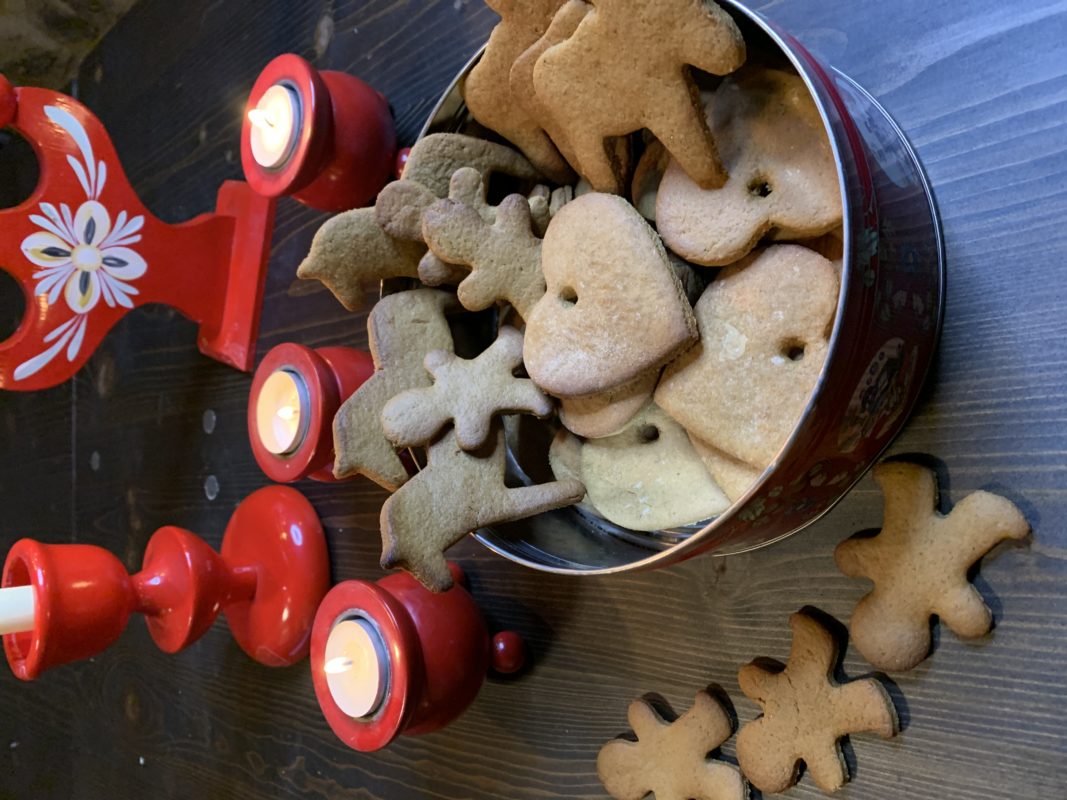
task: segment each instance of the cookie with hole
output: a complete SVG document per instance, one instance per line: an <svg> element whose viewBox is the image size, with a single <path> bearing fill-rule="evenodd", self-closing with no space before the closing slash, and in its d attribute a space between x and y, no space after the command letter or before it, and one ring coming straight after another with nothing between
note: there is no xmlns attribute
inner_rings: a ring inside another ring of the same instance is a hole
<svg viewBox="0 0 1067 800"><path fill-rule="evenodd" d="M545 391L557 397L574 397L600 393L631 382L661 366L695 343L698 334L695 319L684 289L656 233L623 197L591 192L569 202L551 220L541 248L541 264L546 290L528 314L523 360L530 377Z"/></svg>
<svg viewBox="0 0 1067 800"><path fill-rule="evenodd" d="M842 221L842 200L838 173L823 121L807 87L798 75L765 68L746 68L724 80L716 92L705 99L707 121L714 134L729 178L720 188L703 188L690 178L675 160L667 164L655 195L655 218L660 235L671 250L693 263L711 266L730 265L751 251L764 238L785 242L820 237L836 229ZM645 196L651 191L642 185Z"/></svg>
<svg viewBox="0 0 1067 800"><path fill-rule="evenodd" d="M839 277L832 263L817 253L797 245L773 245L720 272L698 301L695 310L700 330L701 344L667 366L654 395L655 401L694 436L735 459L751 465L771 464L799 420L824 364L839 293Z"/></svg>
<svg viewBox="0 0 1067 800"><path fill-rule="evenodd" d="M683 428L654 403L649 403L624 430L613 436L587 441L581 447L580 474L588 492L588 502L610 521L632 530L653 531L700 521L714 516L727 508L731 503L708 473Z"/></svg>

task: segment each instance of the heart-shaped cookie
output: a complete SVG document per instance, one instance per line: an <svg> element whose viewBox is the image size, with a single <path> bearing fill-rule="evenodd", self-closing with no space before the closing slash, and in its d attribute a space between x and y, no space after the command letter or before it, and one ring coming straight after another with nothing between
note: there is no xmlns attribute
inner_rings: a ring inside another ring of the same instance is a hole
<svg viewBox="0 0 1067 800"><path fill-rule="evenodd" d="M655 401L695 437L750 465L770 465L801 415L825 361L840 283L832 263L817 253L797 245L775 245L726 269L708 286L696 307L702 343L668 366L654 395Z"/></svg>
<svg viewBox="0 0 1067 800"><path fill-rule="evenodd" d="M675 357L697 339L696 322L685 293L657 234L624 198L591 192L565 205L551 221L543 241L541 259L547 291L528 314L523 360L530 376L544 390L561 398L593 394L628 382Z"/></svg>

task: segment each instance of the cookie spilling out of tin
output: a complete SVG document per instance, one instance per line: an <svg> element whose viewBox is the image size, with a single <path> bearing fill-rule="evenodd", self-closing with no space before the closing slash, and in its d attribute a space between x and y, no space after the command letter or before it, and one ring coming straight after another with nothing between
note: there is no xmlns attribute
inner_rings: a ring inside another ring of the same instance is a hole
<svg viewBox="0 0 1067 800"><path fill-rule="evenodd" d="M401 179L384 188L373 208L342 213L322 226L298 275L323 282L348 309L356 309L388 278L388 289L370 312L368 327L376 374L346 401L334 420L337 476L363 474L394 493L382 507L383 564L406 568L433 590L445 590L452 582L442 552L472 530L571 504L629 530L656 531L712 519L744 495L773 460L799 422L824 365L839 297L842 199L830 143L814 102L799 75L750 58L735 20L710 0L598 0L595 6L581 0L492 1L502 19L462 87L471 122L462 133L433 133L415 144ZM542 482L518 486L507 474L516 414L536 416L545 429ZM419 470L407 470L400 453L414 447Z"/></svg>

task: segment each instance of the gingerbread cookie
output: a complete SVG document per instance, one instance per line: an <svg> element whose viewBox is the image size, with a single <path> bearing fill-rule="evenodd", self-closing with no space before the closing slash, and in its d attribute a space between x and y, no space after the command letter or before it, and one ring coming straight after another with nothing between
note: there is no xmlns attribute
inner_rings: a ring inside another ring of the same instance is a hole
<svg viewBox="0 0 1067 800"><path fill-rule="evenodd" d="M309 253L297 269L297 276L302 279L316 279L323 283L346 309L354 311L362 306L366 292L375 287L383 279L393 277L418 277L418 263L427 249L421 243L398 240L390 236L377 224L374 209L362 208L338 214L325 222L315 234Z"/></svg>
<svg viewBox="0 0 1067 800"><path fill-rule="evenodd" d="M408 389L430 386L432 380L422 364L426 353L435 350L453 351L453 341L444 311L455 303L451 294L431 289L417 289L385 296L371 310L368 320L368 339L376 372L342 404L334 419L335 475L338 479L361 473L393 492L408 479L408 473L382 428L381 411L391 398Z"/></svg>
<svg viewBox="0 0 1067 800"><path fill-rule="evenodd" d="M702 343L668 366L655 393L655 401L693 435L741 461L754 465L770 464L796 424L821 371L828 349L828 340L838 299L839 279L831 263L813 251L794 245L775 245L721 272L705 291L695 308Z"/></svg>
<svg viewBox="0 0 1067 800"><path fill-rule="evenodd" d="M535 92L553 125L561 129L571 152L572 166L599 191L620 193L626 185L628 166L617 162L604 142L646 128L666 144L672 155L702 187L720 186L727 178L699 105L697 88L690 74L690 65L721 76L738 68L745 59L745 46L738 27L726 11L708 0L663 0L654 4L629 0L599 0L580 21L570 37L546 49L536 61L533 78Z"/></svg>
<svg viewBox="0 0 1067 800"><path fill-rule="evenodd" d="M587 438L600 438L613 435L622 430L647 403L651 397L659 376L659 370L653 370L625 384L594 394L560 399L559 417L562 424L575 434Z"/></svg>
<svg viewBox="0 0 1067 800"><path fill-rule="evenodd" d="M501 21L493 30L482 55L465 80L463 94L470 114L477 121L515 144L542 173L555 183L568 183L574 180L573 172L534 116L527 113L520 99L514 96L508 76L516 58L541 38L563 0L487 0L487 4L500 15Z"/></svg>
<svg viewBox="0 0 1067 800"><path fill-rule="evenodd" d="M666 169L670 162L670 154L659 140L651 140L638 162L632 179L630 196L634 206L643 217L652 222L656 220L656 204L659 185Z"/></svg>
<svg viewBox="0 0 1067 800"><path fill-rule="evenodd" d="M516 329L506 326L501 328L494 344L472 360L463 359L448 351L438 350L427 353L424 364L434 379L431 387L407 390L392 398L382 411L382 427L388 438L398 447L428 444L448 421L454 422L456 442L465 450L474 450L483 445L489 433L492 418L500 414L523 412L544 418L553 411L553 403L528 379L514 377L513 373L522 363L523 336Z"/></svg>
<svg viewBox="0 0 1067 800"><path fill-rule="evenodd" d="M825 791L831 792L843 786L847 779L846 763L838 741L849 734L871 731L885 738L893 737L899 727L892 699L880 682L872 678L855 680L841 685L834 680L833 674L838 655L838 646L830 632L816 619L802 612L790 616L793 639L789 660L783 671L771 671L756 662L742 667L738 677L741 691L762 707L763 716L743 726L737 736L737 756L742 772L751 783L765 793L781 792L798 782L800 761L806 765L815 783Z"/></svg>
<svg viewBox="0 0 1067 800"><path fill-rule="evenodd" d="M592 193L577 198L563 207L551 221L543 243L541 266L548 290L526 318L527 323L524 358L528 373L541 388L558 397L572 397L599 393L631 382L663 364L694 343L698 335L693 311L657 235L625 199L611 195Z"/></svg>
<svg viewBox="0 0 1067 800"><path fill-rule="evenodd" d="M504 483L505 453L503 428L497 420L485 445L474 453L468 453L459 446L453 431L449 430L428 448L428 465L387 499L381 510L381 530L383 542L382 568L403 567L432 591L446 591L454 582L442 552L473 530L526 517L577 502L586 493L582 484L574 479L509 489Z"/></svg>
<svg viewBox="0 0 1067 800"><path fill-rule="evenodd" d="M780 241L822 236L841 224L842 204L838 172L825 128L810 92L799 75L768 69L750 69L726 79L707 104L707 118L730 178L719 188L701 188L676 160L669 163L657 190L655 218L660 235L670 249L688 260L705 265L729 265L745 255L767 234Z"/></svg>
<svg viewBox="0 0 1067 800"><path fill-rule="evenodd" d="M628 721L638 740L616 739L602 746L597 759L597 772L608 793L617 800L640 800L653 792L656 800L745 800L748 794L745 781L737 768L725 762L708 758L708 754L717 749L731 737L733 723L722 705L706 692L699 692L691 709L679 718L668 721L645 699L635 700L628 709Z"/></svg>
<svg viewBox="0 0 1067 800"><path fill-rule="evenodd" d="M626 528L645 531L659 530L695 522L715 516L731 504L711 478L682 428L654 404L650 404L618 435L584 442L581 453L581 474L588 493L589 502L607 519Z"/></svg>
<svg viewBox="0 0 1067 800"><path fill-rule="evenodd" d="M761 469L734 458L690 434L690 441L712 478L731 502L735 502L746 493L762 473Z"/></svg>
<svg viewBox="0 0 1067 800"><path fill-rule="evenodd" d="M534 166L522 155L509 147L482 139L455 133L435 133L421 138L413 147L403 170L402 179L414 181L427 189L437 198L447 197L451 177L461 167L475 168L485 179L496 173L501 173L531 184L541 182L543 178Z"/></svg>
<svg viewBox="0 0 1067 800"><path fill-rule="evenodd" d="M588 12L592 10L592 5L584 0L568 0L559 7L543 35L515 59L509 74L509 84L512 97L522 105L527 115L538 121L567 161L573 167L573 156L563 131L553 124L552 118L538 97L534 84L534 71L538 60L547 49L568 39Z"/></svg>
<svg viewBox="0 0 1067 800"><path fill-rule="evenodd" d="M541 241L532 233L530 206L526 197L516 194L505 197L496 210L496 220L491 224L487 223L476 207L451 199L436 201L423 215L423 235L432 252L443 261L468 267L472 271L458 286L457 295L463 306L472 311L484 310L500 300L510 303L524 319L546 290L541 268Z"/></svg>
<svg viewBox="0 0 1067 800"><path fill-rule="evenodd" d="M835 549L836 564L847 576L870 578L875 588L861 599L852 615L850 625L851 639L865 659L879 669L899 671L911 669L924 659L931 648L930 617L937 614L942 622L963 639L984 636L992 627L992 614L968 579L968 570L997 543L1005 539L1024 539L1030 527L1018 508L1006 498L979 490L962 499L946 517L937 512L937 481L933 472L919 465L901 462L884 462L876 466L873 474L885 497L884 524L878 536L848 539Z"/></svg>

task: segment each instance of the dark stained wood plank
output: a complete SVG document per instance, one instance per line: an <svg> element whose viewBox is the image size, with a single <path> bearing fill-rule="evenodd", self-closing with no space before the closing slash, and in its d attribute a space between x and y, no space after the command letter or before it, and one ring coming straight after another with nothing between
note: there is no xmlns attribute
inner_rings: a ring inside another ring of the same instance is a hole
<svg viewBox="0 0 1067 800"><path fill-rule="evenodd" d="M979 487L1003 493L1021 505L1036 532L1026 547L1001 547L983 565L976 581L997 617L993 636L970 645L939 629L935 654L911 673L890 676L905 730L890 742L856 736L848 751L855 778L840 798L1046 798L1067 796L1067 363L1067 227L1067 36L1067 1L856 4L777 0L757 5L878 97L907 131L929 171L941 207L950 258L950 290L941 356L926 399L890 452L926 454L941 464L947 505ZM631 698L656 690L682 711L701 687L716 682L730 694L742 723L758 711L737 688L736 668L756 656L786 657L789 648L788 613L812 604L844 621L866 587L837 573L831 551L840 538L880 524L882 498L868 477L835 510L802 534L764 550L723 559L707 557L658 573L575 579L534 573L466 542L455 548L493 625L523 631L535 656L532 668L516 679L490 679L475 705L448 731L399 741L381 754L354 754L333 738L316 706L306 665L271 671L246 659L220 621L200 642L176 657L158 653L139 619L110 651L28 685L0 676L0 798L132 797L323 798L600 798L594 758L602 743L626 729L625 710ZM241 104L260 67L277 52L298 51L321 67L349 70L387 94L394 107L402 140L410 144L437 97L490 31L495 16L477 0L304 2L142 1L84 64L77 91L108 125L134 185L155 213L173 222L210 209L218 182L241 175L236 156ZM75 382L32 396L0 394L0 546L23 536L106 545L135 569L150 533L163 523L189 526L217 545L234 504L265 481L249 452L243 413L250 379L196 354L194 326L164 308L142 309L121 323ZM279 208L259 353L280 342L365 345L365 313L347 315L326 291L294 281L294 270L323 216L286 200ZM302 483L328 527L335 579L377 577L377 511L384 494L366 482L331 485ZM842 665L848 676L867 674L869 667L851 650ZM806 777L789 797L822 797Z"/></svg>

